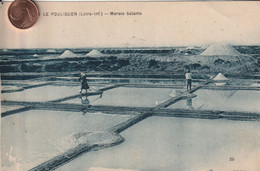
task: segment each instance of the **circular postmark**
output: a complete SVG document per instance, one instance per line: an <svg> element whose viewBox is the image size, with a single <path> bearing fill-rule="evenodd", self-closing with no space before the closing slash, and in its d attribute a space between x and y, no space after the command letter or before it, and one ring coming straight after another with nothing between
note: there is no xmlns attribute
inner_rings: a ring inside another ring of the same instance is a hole
<svg viewBox="0 0 260 171"><path fill-rule="evenodd" d="M16 0L10 4L8 11L8 16L11 23L16 27L20 29L26 29L32 27L36 22L38 20L39 14L37 6L30 0Z"/></svg>

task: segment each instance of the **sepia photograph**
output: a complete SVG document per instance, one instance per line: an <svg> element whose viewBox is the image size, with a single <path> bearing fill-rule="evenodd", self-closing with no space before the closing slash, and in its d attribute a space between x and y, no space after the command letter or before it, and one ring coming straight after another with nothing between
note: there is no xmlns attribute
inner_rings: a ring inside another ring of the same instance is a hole
<svg viewBox="0 0 260 171"><path fill-rule="evenodd" d="M260 1L176 2L46 2L26 0L16 0L0 4L0 62L1 84L1 171L70 171L74 170L79 171L260 171L260 12Z"/></svg>

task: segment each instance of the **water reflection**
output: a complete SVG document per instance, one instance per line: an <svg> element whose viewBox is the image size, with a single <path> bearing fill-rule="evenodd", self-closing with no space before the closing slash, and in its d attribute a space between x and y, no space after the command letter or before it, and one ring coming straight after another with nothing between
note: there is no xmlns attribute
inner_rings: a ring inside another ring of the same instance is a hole
<svg viewBox="0 0 260 171"><path fill-rule="evenodd" d="M88 98L87 99L87 95L83 95L81 96L80 97L82 106L83 104L82 109L82 114L85 115L86 115L88 106L89 106L90 102Z"/></svg>
<svg viewBox="0 0 260 171"><path fill-rule="evenodd" d="M191 110L194 109L192 105L192 98L187 98L186 101L186 108Z"/></svg>

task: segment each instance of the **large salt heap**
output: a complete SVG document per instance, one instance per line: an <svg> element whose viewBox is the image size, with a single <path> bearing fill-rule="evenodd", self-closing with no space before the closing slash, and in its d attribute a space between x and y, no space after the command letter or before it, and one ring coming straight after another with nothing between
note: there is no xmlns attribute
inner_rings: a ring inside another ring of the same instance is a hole
<svg viewBox="0 0 260 171"><path fill-rule="evenodd" d="M208 56L241 56L241 54L234 48L230 45L228 44L215 43L215 44L210 45L204 52L199 55Z"/></svg>
<svg viewBox="0 0 260 171"><path fill-rule="evenodd" d="M85 56L92 57L100 57L105 55L100 52L101 51L96 50L92 50L92 51L86 54Z"/></svg>
<svg viewBox="0 0 260 171"><path fill-rule="evenodd" d="M78 57L78 55L77 55L72 52L68 50L65 51L58 57L63 58L76 57Z"/></svg>
<svg viewBox="0 0 260 171"><path fill-rule="evenodd" d="M230 45L225 43L216 43L211 45L199 55L195 55L191 54L187 55L183 54L183 60L188 64L192 66L192 69L197 70L199 71L204 70L215 72L230 73L234 74L250 72L255 72L260 71L260 69L257 63L256 59L255 59L251 56L247 54L242 54Z"/></svg>

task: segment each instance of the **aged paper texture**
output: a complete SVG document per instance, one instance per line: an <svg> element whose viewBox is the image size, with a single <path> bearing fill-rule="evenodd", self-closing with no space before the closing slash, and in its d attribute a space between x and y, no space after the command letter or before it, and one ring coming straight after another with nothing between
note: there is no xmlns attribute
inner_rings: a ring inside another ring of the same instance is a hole
<svg viewBox="0 0 260 171"><path fill-rule="evenodd" d="M39 9L39 18L35 25L28 29L18 29L11 24L7 16L8 8L11 2L5 2L0 5L0 60L1 82L1 170L6 171L43 170L74 171L155 171L159 170L198 171L260 171L260 165L260 80L260 2L254 1L224 2L35 2ZM20 10L27 10L24 14L30 16L30 12L25 7Z"/></svg>

